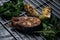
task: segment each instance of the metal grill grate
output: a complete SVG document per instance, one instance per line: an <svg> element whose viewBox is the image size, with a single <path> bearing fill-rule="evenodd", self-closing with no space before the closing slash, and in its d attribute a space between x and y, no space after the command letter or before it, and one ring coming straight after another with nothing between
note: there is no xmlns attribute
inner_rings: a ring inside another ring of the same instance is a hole
<svg viewBox="0 0 60 40"><path fill-rule="evenodd" d="M40 33L38 37L36 34L28 35L30 34L25 34L21 33L16 30L12 30L12 27L10 27L9 23L10 25L10 21L5 19L1 19L0 17L0 24L11 34L14 39L15 40L46 40ZM60 7L59 9L60 5L60 4L54 0L46 0L48 1L44 0L24 0L24 3L28 3L35 7L37 11L41 14L41 11L44 6L49 5L52 9L52 13L59 18L60 18ZM22 16L27 16L24 11L21 15Z"/></svg>

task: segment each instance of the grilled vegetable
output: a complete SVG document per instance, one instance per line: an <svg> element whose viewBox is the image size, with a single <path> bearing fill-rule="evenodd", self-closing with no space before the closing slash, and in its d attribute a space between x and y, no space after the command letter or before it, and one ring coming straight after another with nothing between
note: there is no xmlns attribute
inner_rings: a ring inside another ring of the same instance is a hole
<svg viewBox="0 0 60 40"><path fill-rule="evenodd" d="M40 14L35 10L37 9L33 8L30 4L25 4L25 10L32 16L38 16Z"/></svg>
<svg viewBox="0 0 60 40"><path fill-rule="evenodd" d="M43 8L42 11L42 15L48 18L52 17L51 16L51 8L48 6L47 6Z"/></svg>
<svg viewBox="0 0 60 40"><path fill-rule="evenodd" d="M47 6L43 8L42 11L42 15L39 15L39 19L46 21L47 21L47 19L51 18L51 8L48 6Z"/></svg>

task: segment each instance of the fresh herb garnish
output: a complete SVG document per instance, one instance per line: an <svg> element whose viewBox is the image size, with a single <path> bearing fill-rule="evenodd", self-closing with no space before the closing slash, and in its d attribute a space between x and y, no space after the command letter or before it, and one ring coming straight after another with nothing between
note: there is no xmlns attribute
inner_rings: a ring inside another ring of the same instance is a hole
<svg viewBox="0 0 60 40"><path fill-rule="evenodd" d="M12 19L10 18L15 17L20 16L18 15L22 12L20 11L24 9L24 7L23 0L19 0L15 1L10 1L3 4L5 5L1 6L0 7L0 16L3 17L3 16L8 19Z"/></svg>

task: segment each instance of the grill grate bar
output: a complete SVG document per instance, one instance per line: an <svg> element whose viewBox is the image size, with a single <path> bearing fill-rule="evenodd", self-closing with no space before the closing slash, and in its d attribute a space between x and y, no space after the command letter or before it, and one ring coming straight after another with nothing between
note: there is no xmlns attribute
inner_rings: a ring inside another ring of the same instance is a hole
<svg viewBox="0 0 60 40"><path fill-rule="evenodd" d="M22 40L31 40L27 37L25 37L27 36L21 33L16 30L15 31L19 36L19 38L20 36Z"/></svg>
<svg viewBox="0 0 60 40"><path fill-rule="evenodd" d="M51 8L60 15L60 13L57 8L55 8L53 5L50 4L49 6L52 6L54 7L52 7Z"/></svg>
<svg viewBox="0 0 60 40"><path fill-rule="evenodd" d="M31 40L33 40L30 36L26 34L27 37Z"/></svg>
<svg viewBox="0 0 60 40"><path fill-rule="evenodd" d="M58 13L59 13L60 16L60 10L59 6L58 6L53 2L51 2L49 1L50 4L54 10L55 11ZM47 2L47 4L48 4L48 3Z"/></svg>
<svg viewBox="0 0 60 40"><path fill-rule="evenodd" d="M15 31L19 36L22 40L24 40L20 33L18 33L15 29Z"/></svg>
<svg viewBox="0 0 60 40"><path fill-rule="evenodd" d="M60 6L59 2L58 4L59 0L58 2L54 0L52 1L54 2L58 5Z"/></svg>
<svg viewBox="0 0 60 40"><path fill-rule="evenodd" d="M31 36L30 36L26 34L24 35L30 40L32 40Z"/></svg>
<svg viewBox="0 0 60 40"><path fill-rule="evenodd" d="M48 1L57 8L60 9L60 6L58 5L53 1L54 2Z"/></svg>
<svg viewBox="0 0 60 40"><path fill-rule="evenodd" d="M36 39L33 34L32 36L27 35L27 38L28 36L30 40L35 40L36 40ZM31 38L32 39L30 39L30 38Z"/></svg>
<svg viewBox="0 0 60 40"><path fill-rule="evenodd" d="M0 36L0 38L7 38L11 37L11 35L8 35L4 36Z"/></svg>
<svg viewBox="0 0 60 40"><path fill-rule="evenodd" d="M43 38L42 39L40 34L39 37L38 37L34 35L34 36L36 39L37 40L42 40ZM44 38L44 40L45 40L45 39Z"/></svg>
<svg viewBox="0 0 60 40"><path fill-rule="evenodd" d="M17 38L10 32L6 26L4 26L0 21L0 23L11 35L12 36L13 36L15 40L17 40Z"/></svg>
<svg viewBox="0 0 60 40"><path fill-rule="evenodd" d="M34 37L33 33L31 36L30 34L31 40L38 40Z"/></svg>

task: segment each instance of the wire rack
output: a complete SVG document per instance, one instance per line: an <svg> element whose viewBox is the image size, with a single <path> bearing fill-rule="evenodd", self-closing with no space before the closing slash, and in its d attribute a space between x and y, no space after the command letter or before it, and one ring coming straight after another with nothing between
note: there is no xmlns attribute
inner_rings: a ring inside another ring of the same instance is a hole
<svg viewBox="0 0 60 40"><path fill-rule="evenodd" d="M24 32L24 34L20 32L17 32L19 31L15 29L10 26L10 20L5 20L7 19L0 18L0 23L10 34L14 39L15 40L46 40L41 34L37 34L36 36L36 33L32 33L31 35L29 34L25 34ZM53 0L24 0L25 5L26 3L30 4L36 8L36 9L39 13L40 15L41 13L42 8L48 5L49 6L52 8L52 14L59 18L60 20L60 7L59 9L60 5L58 2L57 2ZM27 16L25 13L27 12L22 12L21 16ZM0 2L1 4L1 0ZM38 37L38 35L39 35L39 36ZM58 39L59 39L59 38L58 37Z"/></svg>

